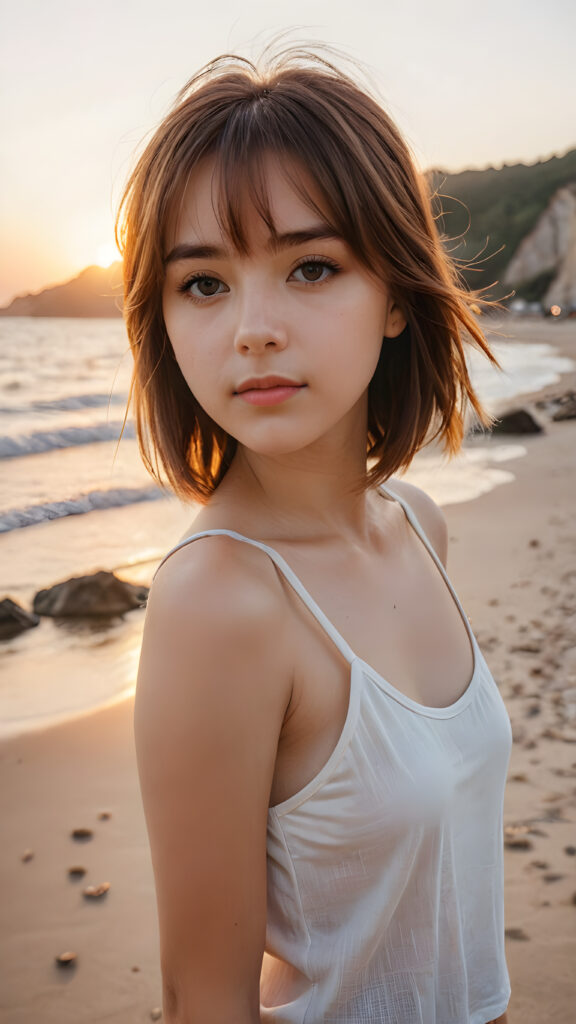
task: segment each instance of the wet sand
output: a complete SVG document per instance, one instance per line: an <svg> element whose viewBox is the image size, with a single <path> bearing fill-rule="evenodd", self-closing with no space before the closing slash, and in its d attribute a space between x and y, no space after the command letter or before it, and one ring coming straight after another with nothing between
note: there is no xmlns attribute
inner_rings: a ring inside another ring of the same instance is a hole
<svg viewBox="0 0 576 1024"><path fill-rule="evenodd" d="M472 501L445 506L450 538L448 570L509 710L515 737L505 808L507 952L513 991L509 1024L570 1024L574 1017L576 947L576 532L573 521L576 504L576 419L553 424L545 411L538 412L546 433L520 438L528 454L507 464L515 479ZM88 716L0 743L0 812L4 826L0 862L2 893L0 1021L12 1024L82 1024L94 1021L125 1024L155 1020L161 997L153 882L136 773L132 728L131 699ZM575 329L548 339L576 358ZM83 895L84 886L110 882L108 893L92 900ZM75 966L57 967L54 958L67 950L77 953ZM575 373L544 391L550 395L575 386ZM76 827L93 830L91 839L75 839L70 835ZM84 866L87 874L74 880L67 872L74 865ZM510 437L492 442L510 444Z"/></svg>

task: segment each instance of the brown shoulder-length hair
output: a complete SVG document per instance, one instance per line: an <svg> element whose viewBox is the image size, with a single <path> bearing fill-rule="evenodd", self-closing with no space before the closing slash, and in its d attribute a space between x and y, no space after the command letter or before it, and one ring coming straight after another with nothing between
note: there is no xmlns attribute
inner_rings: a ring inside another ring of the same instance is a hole
<svg viewBox="0 0 576 1024"><path fill-rule="evenodd" d="M225 475L236 450L236 441L204 412L188 386L173 355L163 318L162 304L168 224L177 212L193 170L204 157L213 157L218 188L217 209L222 229L238 252L248 252L243 213L248 199L274 233L263 169L264 158L272 153L281 157L284 166L302 168L323 197L323 209L318 211L301 178L294 181L304 198L340 235L365 267L385 282L406 316L407 326L400 337L382 345L379 362L369 387L366 487L382 481L409 464L422 445L438 437L450 456L462 446L464 412L469 404L483 425L492 421L472 388L465 359L465 344L473 344L498 366L471 310L471 300L480 298L463 287L437 231L428 188L398 130L375 97L326 59L308 51L290 49L279 54L261 70L241 57L221 56L197 74L186 86L142 153L127 183L119 208L117 237L124 261L124 314L134 358L131 398L134 404L140 450L150 473L160 481L166 477L177 495L206 502Z"/></svg>

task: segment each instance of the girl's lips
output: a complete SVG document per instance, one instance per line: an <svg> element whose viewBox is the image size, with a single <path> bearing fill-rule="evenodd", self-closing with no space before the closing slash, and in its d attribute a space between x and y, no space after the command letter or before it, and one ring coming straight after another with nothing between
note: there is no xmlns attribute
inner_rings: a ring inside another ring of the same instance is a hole
<svg viewBox="0 0 576 1024"><path fill-rule="evenodd" d="M269 406L281 403L285 401L303 389L306 385L289 385L283 384L270 387L251 388L237 393L237 396L250 404L262 406Z"/></svg>

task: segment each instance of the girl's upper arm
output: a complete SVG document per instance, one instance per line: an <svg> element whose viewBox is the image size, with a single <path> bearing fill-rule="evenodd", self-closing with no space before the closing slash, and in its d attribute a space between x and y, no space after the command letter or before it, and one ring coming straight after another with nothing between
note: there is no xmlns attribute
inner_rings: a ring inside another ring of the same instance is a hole
<svg viewBox="0 0 576 1024"><path fill-rule="evenodd" d="M159 573L150 595L137 686L134 721L138 770L156 883L164 995L164 1019L168 1021L245 1023L259 1021L259 979L264 948L266 913L266 838L267 814L278 740L291 689L291 673L282 590L271 562L252 549L240 553L238 542L219 537L192 544L171 558Z"/></svg>

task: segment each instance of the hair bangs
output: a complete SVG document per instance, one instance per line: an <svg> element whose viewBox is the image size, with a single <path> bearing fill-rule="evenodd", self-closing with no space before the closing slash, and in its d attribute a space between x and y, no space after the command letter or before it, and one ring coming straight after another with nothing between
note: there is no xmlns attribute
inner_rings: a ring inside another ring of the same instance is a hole
<svg viewBox="0 0 576 1024"><path fill-rule="evenodd" d="M310 146L310 135L291 117L286 124L285 111L270 97L267 89L264 94L249 104L243 104L234 111L212 154L214 161L213 186L213 208L221 231L235 250L244 255L250 253L250 241L247 224L249 214L255 211L266 226L272 240L278 239L279 231L274 219L268 188L268 169L270 159L275 161L286 179L307 206L337 233L344 237L350 233L335 213L330 195L324 192L325 182L319 181L312 168L314 148ZM319 203L314 197L312 190L322 197ZM298 135L292 130L295 124L299 129Z"/></svg>

